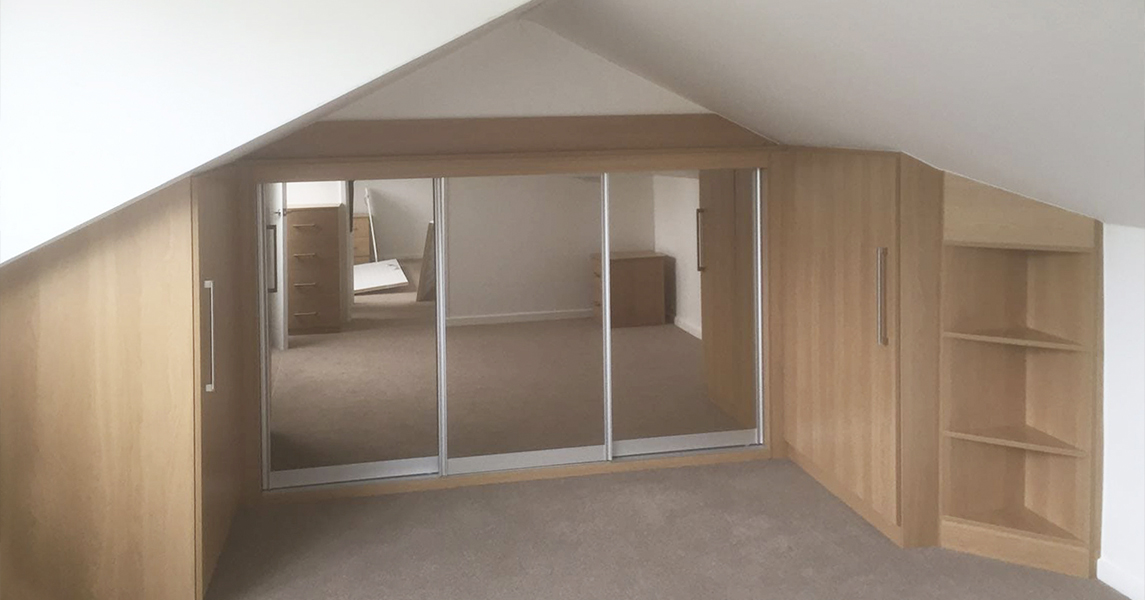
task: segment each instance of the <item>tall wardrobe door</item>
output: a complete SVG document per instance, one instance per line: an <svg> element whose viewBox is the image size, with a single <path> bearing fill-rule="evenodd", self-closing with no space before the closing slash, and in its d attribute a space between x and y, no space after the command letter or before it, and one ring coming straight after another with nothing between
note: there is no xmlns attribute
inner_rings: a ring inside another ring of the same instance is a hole
<svg viewBox="0 0 1145 600"><path fill-rule="evenodd" d="M771 172L771 235L781 236L780 304L774 318L781 320L782 371L777 374L784 404L784 435L791 457L875 522L893 528L899 523L898 482L897 316L897 162L893 156L869 153L799 152L779 156Z"/></svg>
<svg viewBox="0 0 1145 600"><path fill-rule="evenodd" d="M703 259L701 275L702 301L701 305L705 378L710 399L742 428L755 428L753 308L752 204L753 200L752 177L754 170L700 170L700 206L702 213L701 255Z"/></svg>
<svg viewBox="0 0 1145 600"><path fill-rule="evenodd" d="M243 403L251 397L253 384L244 366L257 339L256 321L249 311L248 301L254 288L253 263L250 259L252 239L244 236L253 230L249 204L244 204L236 170L225 168L194 177L191 184L195 225L194 229L198 338L196 346L200 375L196 398L198 450L197 490L198 504L196 568L200 598L207 587L241 499L245 470L245 444L257 425L244 420Z"/></svg>

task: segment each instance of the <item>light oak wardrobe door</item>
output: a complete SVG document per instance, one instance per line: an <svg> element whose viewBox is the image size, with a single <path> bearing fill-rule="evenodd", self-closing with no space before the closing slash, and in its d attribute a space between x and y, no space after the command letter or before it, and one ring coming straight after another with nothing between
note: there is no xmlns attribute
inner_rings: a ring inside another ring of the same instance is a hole
<svg viewBox="0 0 1145 600"><path fill-rule="evenodd" d="M244 420L243 404L252 398L244 366L257 347L249 337L249 328L255 317L243 311L249 307L242 297L257 278L244 254L244 229L250 231L236 169L224 168L192 178L194 226L196 296L198 319L196 351L200 370L196 395L197 477L197 532L196 555L197 597L202 598L207 588L241 499L244 477L246 440L258 426Z"/></svg>
<svg viewBox="0 0 1145 600"><path fill-rule="evenodd" d="M772 235L781 236L782 275L777 318L782 320L783 370L781 389L784 406L785 438L793 458L845 500L886 531L899 524L898 481L897 318L897 210L897 162L894 156L870 153L798 152L787 154L775 163L771 177L776 178L772 203L777 210Z"/></svg>
<svg viewBox="0 0 1145 600"><path fill-rule="evenodd" d="M755 170L700 170L700 212L697 216L697 230L701 276L701 311L705 376L711 400L746 430L755 427L754 359L753 262L752 204L754 197L752 178Z"/></svg>

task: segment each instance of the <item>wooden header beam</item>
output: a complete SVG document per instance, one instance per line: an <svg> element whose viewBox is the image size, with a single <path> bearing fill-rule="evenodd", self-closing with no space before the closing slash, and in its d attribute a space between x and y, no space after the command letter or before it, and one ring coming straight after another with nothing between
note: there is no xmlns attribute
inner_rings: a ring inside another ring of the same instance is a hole
<svg viewBox="0 0 1145 600"><path fill-rule="evenodd" d="M713 114L685 114L681 115L644 115L397 120L346 121L320 121L250 153L247 159L306 159L393 156L422 156L634 150L661 150L671 148L749 148L772 145L771 141Z"/></svg>

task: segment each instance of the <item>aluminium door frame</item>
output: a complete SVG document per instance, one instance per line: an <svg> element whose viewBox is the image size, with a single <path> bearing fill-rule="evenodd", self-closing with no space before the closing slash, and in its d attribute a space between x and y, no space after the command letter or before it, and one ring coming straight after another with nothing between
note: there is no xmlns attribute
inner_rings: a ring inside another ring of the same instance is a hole
<svg viewBox="0 0 1145 600"><path fill-rule="evenodd" d="M263 370L262 403L262 467L264 491L302 487L314 487L399 478L439 478L457 475L585 463L609 462L618 459L682 454L723 449L766 446L764 338L764 285L768 257L763 256L763 224L766 219L766 168L754 167L752 212L754 385L756 422L753 429L622 440L614 440L612 413L611 314L610 261L602 259L602 326L605 441L600 445L453 458L448 457L448 408L446 338L446 231L447 177L434 177L435 287L436 302L437 386L439 449L437 456L277 471L271 471L269 405L270 356L262 356L260 362ZM601 172L601 256L609 256L610 172ZM265 271L265 260L260 260L260 336L267 336ZM263 254L265 243L260 211L259 216L259 253ZM260 209L263 201L259 182L256 194ZM269 350L262 344L263 354Z"/></svg>
<svg viewBox="0 0 1145 600"><path fill-rule="evenodd" d="M680 435L660 436L622 440L613 440L611 428L609 432L609 458L647 456L663 454L746 447L761 447L765 445L764 379L763 346L764 340L763 333L764 263L762 253L762 241L763 222L766 218L766 168L754 167L752 177L752 258L753 372L753 384L755 421L754 428ZM608 299L611 291L607 282L603 282L603 296ZM611 360L604 365L607 376L611 381ZM609 405L611 408L611 394L609 394ZM607 301L602 301L602 306L607 305ZM607 195L604 200L607 205Z"/></svg>
<svg viewBox="0 0 1145 600"><path fill-rule="evenodd" d="M283 185L283 218L288 207L285 200L286 187L284 183L255 183L256 221L258 245L259 321L261 382L260 399L261 457L260 464L262 491L343 484L353 482L438 475L442 466L439 456L419 457L281 470L272 470L272 446L270 426L271 397L271 352L267 343L269 334L268 295L266 265L266 230L263 212L264 204L263 185ZM283 334L288 340L289 334L286 330L288 319L284 310L283 315ZM437 301L441 301L442 295L439 287ZM279 287L284 290L287 283L283 282ZM286 237L280 232L280 240Z"/></svg>

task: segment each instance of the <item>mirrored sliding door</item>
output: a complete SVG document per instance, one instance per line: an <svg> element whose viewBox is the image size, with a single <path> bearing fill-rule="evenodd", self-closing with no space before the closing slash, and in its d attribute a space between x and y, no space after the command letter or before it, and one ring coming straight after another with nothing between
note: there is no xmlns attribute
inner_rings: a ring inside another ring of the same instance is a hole
<svg viewBox="0 0 1145 600"><path fill-rule="evenodd" d="M612 410L616 456L748 445L762 442L757 429L760 419L757 361L758 247L756 169L611 174L609 199Z"/></svg>
<svg viewBox="0 0 1145 600"><path fill-rule="evenodd" d="M340 181L277 184L263 187L264 244L268 331L269 335L267 420L270 488L435 473L438 469L438 417L436 327L433 267L433 182L429 179L408 180Z"/></svg>
<svg viewBox="0 0 1145 600"><path fill-rule="evenodd" d="M447 181L445 209L446 290L447 473L457 473L604 460L605 435L603 337L594 257L601 251L601 185L599 176L551 175L535 176L451 178Z"/></svg>

